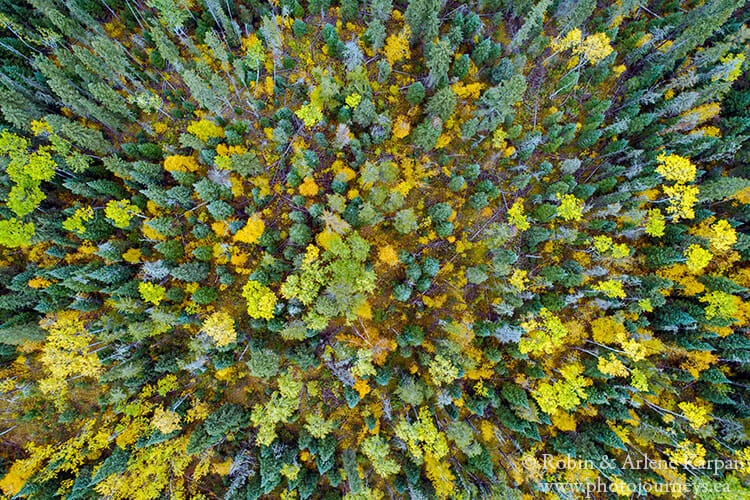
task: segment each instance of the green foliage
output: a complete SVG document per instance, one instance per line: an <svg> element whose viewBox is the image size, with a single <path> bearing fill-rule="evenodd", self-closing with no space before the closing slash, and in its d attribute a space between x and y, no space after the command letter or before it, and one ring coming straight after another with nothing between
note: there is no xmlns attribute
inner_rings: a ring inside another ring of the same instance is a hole
<svg viewBox="0 0 750 500"><path fill-rule="evenodd" d="M271 350L267 349L260 349L256 350L251 350L247 364L250 374L255 377L262 378L272 378L278 373L280 358L278 354Z"/></svg>
<svg viewBox="0 0 750 500"><path fill-rule="evenodd" d="M439 14L442 4L436 0L409 0L404 16L407 24L410 28L413 39L421 39L426 42L430 41L437 37L440 25Z"/></svg>
<svg viewBox="0 0 750 500"><path fill-rule="evenodd" d="M100 482L110 476L126 470L129 456L128 452L127 452L118 446L112 452L103 462L101 466L96 473L91 479L90 484L92 485Z"/></svg>
<svg viewBox="0 0 750 500"><path fill-rule="evenodd" d="M412 105L415 106L420 104L424 98L426 92L424 86L421 82L418 81L413 83L407 88L406 97L407 102Z"/></svg>
<svg viewBox="0 0 750 500"><path fill-rule="evenodd" d="M447 79L452 53L450 43L447 39L442 39L425 45L425 54L426 62L429 72L427 82L427 87L432 88L442 85Z"/></svg>
<svg viewBox="0 0 750 500"><path fill-rule="evenodd" d="M486 281L488 278L487 274L483 266L475 266L467 268L466 273L467 280L471 283L476 284L480 284Z"/></svg>
<svg viewBox="0 0 750 500"><path fill-rule="evenodd" d="M390 449L387 442L381 436L370 436L363 441L362 452L370 459L374 466L375 472L384 477L390 476L399 472L401 468L395 460L388 458Z"/></svg>
<svg viewBox="0 0 750 500"><path fill-rule="evenodd" d="M214 287L199 287L192 295L190 299L199 304L205 305L215 301L218 297L218 293Z"/></svg>
<svg viewBox="0 0 750 500"><path fill-rule="evenodd" d="M35 233L35 227L33 223L25 223L17 218L6 220L0 220L0 244L7 247L13 248L28 245Z"/></svg>
<svg viewBox="0 0 750 500"><path fill-rule="evenodd" d="M612 475L596 468L586 471L586 481L607 483L612 497L619 482L656 488L657 474L625 465L622 451L671 464L670 475L729 490L697 497L742 497L743 471L725 466L701 479L700 464L748 458L747 407L750 238L747 233L750 200L746 6L737 0L598 4L593 0L488 1L449 4L435 0L281 0L268 5L252 2L149 0L145 2L37 1L1 3L0 154L0 365L4 443L13 449L0 464L0 496L11 498L315 498L326 499L539 497L539 481L567 481L572 470L550 468L546 456L613 461Z"/></svg>
<svg viewBox="0 0 750 500"><path fill-rule="evenodd" d="M154 247L155 250L162 254L165 259L176 262L178 260L184 255L184 250L182 246L179 241L175 240L169 240L158 243Z"/></svg>
<svg viewBox="0 0 750 500"><path fill-rule="evenodd" d="M414 146L427 151L434 149L441 134L442 130L442 120L438 117L424 121L417 126L412 134Z"/></svg>
<svg viewBox="0 0 750 500"><path fill-rule="evenodd" d="M393 298L398 301L402 302L406 302L410 297L413 290L406 284L401 283L394 286L393 289Z"/></svg>
<svg viewBox="0 0 750 500"><path fill-rule="evenodd" d="M417 226L417 221L416 214L413 209L404 209L397 212L394 218L393 225L395 230L402 234L410 233L416 230Z"/></svg>

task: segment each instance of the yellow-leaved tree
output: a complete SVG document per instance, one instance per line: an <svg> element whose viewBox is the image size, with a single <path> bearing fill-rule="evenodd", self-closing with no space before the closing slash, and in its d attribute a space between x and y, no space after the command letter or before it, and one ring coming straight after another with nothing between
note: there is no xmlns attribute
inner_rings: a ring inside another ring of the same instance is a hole
<svg viewBox="0 0 750 500"><path fill-rule="evenodd" d="M47 341L43 348L41 360L49 375L41 380L39 384L42 392L64 394L67 388L67 380L74 377L97 377L102 371L102 364L96 353L90 350L94 341L94 336L88 332L79 312L71 310L66 310L53 315L49 315L40 322L40 326L48 332Z"/></svg>

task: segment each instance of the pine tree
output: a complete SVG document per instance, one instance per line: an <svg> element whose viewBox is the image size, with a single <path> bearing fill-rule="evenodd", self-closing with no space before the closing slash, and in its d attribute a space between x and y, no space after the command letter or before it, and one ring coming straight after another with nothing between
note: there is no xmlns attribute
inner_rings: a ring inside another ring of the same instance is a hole
<svg viewBox="0 0 750 500"><path fill-rule="evenodd" d="M425 46L437 37L439 33L440 23L439 16L442 5L441 0L409 0L404 16L412 35L412 42L422 39Z"/></svg>
<svg viewBox="0 0 750 500"><path fill-rule="evenodd" d="M432 88L442 85L447 79L451 57L451 51L450 42L446 39L441 39L436 42L432 42L425 45L425 52L426 62L429 69L429 74L427 80L427 87Z"/></svg>
<svg viewBox="0 0 750 500"><path fill-rule="evenodd" d="M537 4L535 5L529 14L525 16L524 23L516 33L508 46L508 51L514 51L521 47L527 40L531 32L539 25L543 18L547 9L552 4L551 0L542 0Z"/></svg>

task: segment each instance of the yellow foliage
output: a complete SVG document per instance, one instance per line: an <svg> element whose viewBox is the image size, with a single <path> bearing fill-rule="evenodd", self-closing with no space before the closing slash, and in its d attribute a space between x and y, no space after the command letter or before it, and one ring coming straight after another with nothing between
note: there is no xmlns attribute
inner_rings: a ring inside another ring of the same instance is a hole
<svg viewBox="0 0 750 500"><path fill-rule="evenodd" d="M362 319L372 319L372 310L369 302L365 301L360 304L360 305L357 309L357 315Z"/></svg>
<svg viewBox="0 0 750 500"><path fill-rule="evenodd" d="M319 189L313 178L307 175L303 181L303 183L299 186L299 190L300 194L306 197L312 197L318 194Z"/></svg>
<svg viewBox="0 0 750 500"><path fill-rule="evenodd" d="M241 145L232 145L230 146L224 143L220 143L216 148L217 155L221 156L228 157L232 155L240 155L248 152L247 148Z"/></svg>
<svg viewBox="0 0 750 500"><path fill-rule="evenodd" d="M158 406L155 411L151 423L151 425L163 434L169 434L181 428L180 422L181 418L177 413L169 410L165 410L162 406Z"/></svg>
<svg viewBox="0 0 750 500"><path fill-rule="evenodd" d="M698 378L700 373L708 369L720 359L709 351L695 351L687 354L688 359L680 365L681 368L688 371L693 377Z"/></svg>
<svg viewBox="0 0 750 500"><path fill-rule="evenodd" d="M700 301L708 303L705 309L705 314L707 319L711 319L715 317L719 317L725 319L733 319L738 311L741 300L740 298L722 291L713 291L700 298Z"/></svg>
<svg viewBox="0 0 750 500"><path fill-rule="evenodd" d="M244 228L238 231L233 238L236 241L252 244L257 244L265 229L265 224L262 218L257 214L249 218Z"/></svg>
<svg viewBox="0 0 750 500"><path fill-rule="evenodd" d="M142 256L140 249L136 248L129 248L122 256L125 261L131 264L135 263L140 261Z"/></svg>
<svg viewBox="0 0 750 500"><path fill-rule="evenodd" d="M737 235L735 229L731 226L727 220L721 219L711 226L712 234L710 242L712 249L717 253L723 253L729 251L733 245L737 242Z"/></svg>
<svg viewBox="0 0 750 500"><path fill-rule="evenodd" d="M597 33L592 35L587 36L583 42L573 49L573 54L581 54L592 64L596 64L613 52L613 49L610 44L610 38L604 33Z"/></svg>
<svg viewBox="0 0 750 500"><path fill-rule="evenodd" d="M36 469L33 465L35 465L33 460L16 460L12 465L7 473L0 482L0 488L6 496L11 497L18 493L30 477L35 473Z"/></svg>
<svg viewBox="0 0 750 500"><path fill-rule="evenodd" d="M362 379L358 379L354 384L354 388L358 393L361 399L371 391L371 387L367 381Z"/></svg>
<svg viewBox="0 0 750 500"><path fill-rule="evenodd" d="M451 471L449 462L445 460L441 460L437 459L430 454L425 455L426 474L435 488L435 493L438 498L448 498L454 496L456 492L454 483L455 477Z"/></svg>
<svg viewBox="0 0 750 500"><path fill-rule="evenodd" d="M450 86L456 94L458 98L465 99L478 99L484 86L485 85L480 82L465 84L462 82L457 82Z"/></svg>
<svg viewBox="0 0 750 500"><path fill-rule="evenodd" d="M608 359L604 357L599 357L597 368L606 375L617 377L626 377L629 375L629 371L621 361L610 352Z"/></svg>
<svg viewBox="0 0 750 500"><path fill-rule="evenodd" d="M165 158L164 165L165 170L172 172L172 171L183 172L194 172L198 170L199 166L195 158L191 156L175 155L170 155Z"/></svg>
<svg viewBox="0 0 750 500"><path fill-rule="evenodd" d="M398 139L402 139L407 136L410 132L411 126L408 117L403 115L399 115L395 121L393 125L392 132L393 136Z"/></svg>
<svg viewBox="0 0 750 500"><path fill-rule="evenodd" d="M47 341L44 346L41 358L42 363L50 375L40 382L40 388L47 393L65 389L66 379L74 376L95 377L102 372L102 363L98 356L89 350L94 340L94 336L88 332L77 311L67 310L45 318L40 322L40 326L48 331Z"/></svg>
<svg viewBox="0 0 750 500"><path fill-rule="evenodd" d="M205 143L209 138L218 137L222 137L224 133L223 129L208 120L204 119L199 121L191 123L187 128L187 132L195 136Z"/></svg>
<svg viewBox="0 0 750 500"><path fill-rule="evenodd" d="M306 249L305 257L303 263L303 264L308 265L318 259L320 254L320 250L317 246L310 244Z"/></svg>
<svg viewBox="0 0 750 500"><path fill-rule="evenodd" d="M213 313L204 320L201 331L211 338L215 342L217 346L222 347L228 345L236 340L237 335L234 326L234 319L227 313L222 311Z"/></svg>
<svg viewBox="0 0 750 500"><path fill-rule="evenodd" d="M356 108L359 103L361 102L362 98L362 96L358 93L354 93L349 95L345 98L345 104L350 108Z"/></svg>
<svg viewBox="0 0 750 500"><path fill-rule="evenodd" d="M392 66L397 62L410 57L409 42L409 38L411 34L410 29L407 24L400 33L390 35L386 40L384 50L384 54L388 63Z"/></svg>
<svg viewBox="0 0 750 500"><path fill-rule="evenodd" d="M213 464L213 471L217 474L223 476L227 476L232 468L233 462L232 458L228 458L222 462L218 462Z"/></svg>
<svg viewBox="0 0 750 500"><path fill-rule="evenodd" d="M52 282L46 279L39 277L34 277L28 281L27 285L31 288L37 289L41 289L45 288L51 284Z"/></svg>
<svg viewBox="0 0 750 500"><path fill-rule="evenodd" d="M742 72L742 66L745 60L745 54L741 52L736 54L728 54L721 58L720 62L728 67L728 71L725 70L725 74L723 75L726 81L733 82L741 76ZM712 82L722 77L720 74L712 76Z"/></svg>
<svg viewBox="0 0 750 500"><path fill-rule="evenodd" d="M550 46L551 50L555 52L564 50L578 46L582 40L582 33L579 28L575 28L567 33L564 37L560 39L559 37L551 41Z"/></svg>
<svg viewBox="0 0 750 500"><path fill-rule="evenodd" d="M493 148L500 149L504 150L507 146L505 139L508 137L506 132L502 128L498 127L492 134L492 139L491 143Z"/></svg>
<svg viewBox="0 0 750 500"><path fill-rule="evenodd" d="M584 206L584 202L573 195L570 194L566 194L561 197L559 193L557 193L557 197L561 202L557 209L557 215L567 221L576 221L581 220Z"/></svg>
<svg viewBox="0 0 750 500"><path fill-rule="evenodd" d="M528 279L527 277L528 271L520 269L516 269L513 274L509 279L509 281L512 286L520 291L525 289L525 284Z"/></svg>
<svg viewBox="0 0 750 500"><path fill-rule="evenodd" d="M567 333L567 330L559 318L553 314L546 308L542 308L539 313L540 321L533 319L522 323L521 327L527 332L527 336L522 337L519 342L518 346L520 353L533 353L537 354L546 353L550 353L560 346L562 340Z"/></svg>
<svg viewBox="0 0 750 500"><path fill-rule="evenodd" d="M701 105L686 112L679 116L683 121L692 124L699 124L707 121L713 118L719 114L721 110L720 104L716 102Z"/></svg>
<svg viewBox="0 0 750 500"><path fill-rule="evenodd" d="M559 412L552 415L551 418L553 425L560 430L564 432L575 431L576 429L576 423L575 414L564 412Z"/></svg>
<svg viewBox="0 0 750 500"><path fill-rule="evenodd" d="M586 393L584 387L591 385L592 381L582 376L583 368L580 364L575 363L567 365L560 369L563 378L554 382L554 385L544 381L539 385L533 395L539 405L540 409L546 413L553 415L557 413L561 410L571 410L583 402L586 398Z"/></svg>
<svg viewBox="0 0 750 500"><path fill-rule="evenodd" d="M689 440L684 440L673 450L666 450L666 454L671 457L671 461L677 464L699 468L701 468L706 464L705 457L706 452L704 447L699 443L695 443Z"/></svg>
<svg viewBox="0 0 750 500"><path fill-rule="evenodd" d="M694 219L694 214L693 207L698 201L699 188L697 186L678 183L672 186L664 186L663 189L668 198L670 205L666 208L667 212L673 215L675 222L681 218L688 219Z"/></svg>
<svg viewBox="0 0 750 500"><path fill-rule="evenodd" d="M627 332L623 324L610 317L605 317L601 318L598 318L590 322L593 340L599 343L610 343L614 341L621 342L627 337Z"/></svg>
<svg viewBox="0 0 750 500"><path fill-rule="evenodd" d="M615 298L624 299L626 296L625 292L623 288L622 282L615 280L611 279L595 284L592 288L596 290L603 292L607 297L611 298Z"/></svg>
<svg viewBox="0 0 750 500"><path fill-rule="evenodd" d="M697 430L704 425L709 422L711 418L709 414L711 410L710 406L689 402L682 402L677 405L682 410L684 418L688 420L693 428Z"/></svg>
<svg viewBox="0 0 750 500"><path fill-rule="evenodd" d="M160 285L149 282L140 282L139 285L139 292L142 298L147 302L157 305L162 301L164 297L166 292L166 288Z"/></svg>
<svg viewBox="0 0 750 500"><path fill-rule="evenodd" d="M142 234L149 240L163 240L165 237L157 231L147 224L143 224L140 229Z"/></svg>
<svg viewBox="0 0 750 500"><path fill-rule="evenodd" d="M250 280L244 285L242 294L245 298L247 302L247 312L251 318L265 319L270 320L273 316L277 299L273 291L256 281Z"/></svg>
<svg viewBox="0 0 750 500"><path fill-rule="evenodd" d="M689 246L685 252L685 256L687 260L687 267L694 273L698 273L709 264L713 256L709 251L698 245L693 244Z"/></svg>
<svg viewBox="0 0 750 500"><path fill-rule="evenodd" d="M186 417L186 422L190 423L203 420L210 414L210 410L208 404L200 400L193 400L193 405L190 410L188 410Z"/></svg>
<svg viewBox="0 0 750 500"><path fill-rule="evenodd" d="M107 497L113 500L127 499L138 500L149 500L157 498L176 476L180 478L192 460L192 455L185 452L189 436L182 436L171 440L151 446L134 450L128 462L128 468L124 473L111 475L94 487L97 493L103 497Z"/></svg>
<svg viewBox="0 0 750 500"><path fill-rule="evenodd" d="M509 210L508 209L509 222L513 225L520 231L524 231L530 228L530 224L524 214L523 199L519 197L513 204Z"/></svg>
<svg viewBox="0 0 750 500"><path fill-rule="evenodd" d="M663 236L665 228L665 220L661 210L657 208L658 209L649 209L646 223L645 232L649 235L657 238Z"/></svg>
<svg viewBox="0 0 750 500"><path fill-rule="evenodd" d="M129 227L131 218L136 215L141 213L139 208L128 200L110 200L105 207L105 216L112 221L116 227L125 229Z"/></svg>
<svg viewBox="0 0 750 500"><path fill-rule="evenodd" d="M62 227L66 230L80 234L84 233L86 229L83 223L92 220L94 216L93 208L89 206L89 207L78 208L75 213L64 221L63 220Z"/></svg>
<svg viewBox="0 0 750 500"><path fill-rule="evenodd" d="M655 171L668 180L680 183L687 183L695 180L696 172L696 167L691 163L689 159L674 154L668 155L662 154L657 157L659 164Z"/></svg>
<svg viewBox="0 0 750 500"><path fill-rule="evenodd" d="M322 247L326 250L329 250L332 242L336 240L340 240L340 236L334 232L328 229L319 233L316 237L316 242Z"/></svg>

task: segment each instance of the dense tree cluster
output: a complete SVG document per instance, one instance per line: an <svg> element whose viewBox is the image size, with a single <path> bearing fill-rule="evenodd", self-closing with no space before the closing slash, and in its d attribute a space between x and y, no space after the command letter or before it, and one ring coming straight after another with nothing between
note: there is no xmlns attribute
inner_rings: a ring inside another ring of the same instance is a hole
<svg viewBox="0 0 750 500"><path fill-rule="evenodd" d="M669 498L750 498L750 237L746 234L750 217L750 7L740 0L535 0L269 0L0 0L0 490L6 499L384 499L577 498L581 493L550 490L549 484L607 484L595 498L642 497L669 487ZM660 468L633 467L632 459L662 460ZM551 467L566 460L590 461L595 467Z"/></svg>

